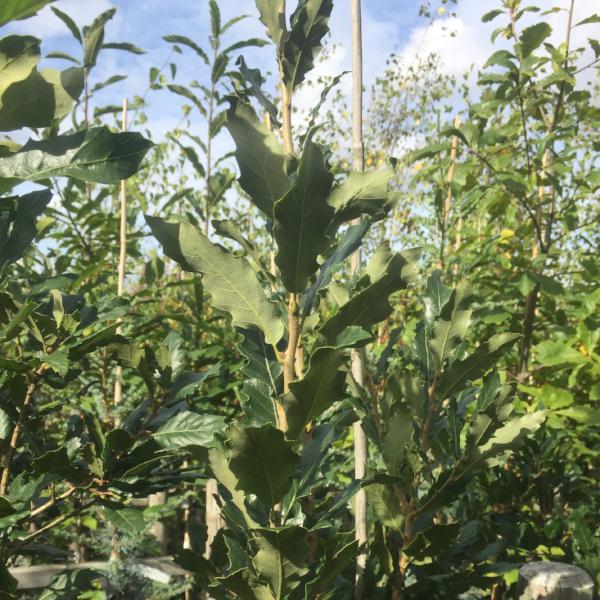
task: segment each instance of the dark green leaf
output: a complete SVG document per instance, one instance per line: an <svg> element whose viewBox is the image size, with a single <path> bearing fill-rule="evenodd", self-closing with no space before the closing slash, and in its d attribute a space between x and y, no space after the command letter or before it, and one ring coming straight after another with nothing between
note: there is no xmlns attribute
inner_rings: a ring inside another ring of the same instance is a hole
<svg viewBox="0 0 600 600"><path fill-rule="evenodd" d="M308 553L307 532L304 528L292 525L283 527L279 529L268 529L264 528L258 529L254 532L254 539L259 549L254 559L254 566L261 579L267 581L275 597L285 597L290 590L297 586L301 576L308 572Z"/></svg>
<svg viewBox="0 0 600 600"><path fill-rule="evenodd" d="M488 12L484 14L481 18L482 22L490 22L495 19L495 18L501 14L503 14L503 11L501 10L496 9Z"/></svg>
<svg viewBox="0 0 600 600"><path fill-rule="evenodd" d="M328 286L331 281L334 268L359 248L365 235L369 228L371 223L368 219L363 219L359 224L350 226L331 255L319 268L319 273L315 282L301 297L302 317L305 318L313 310L316 300L318 291Z"/></svg>
<svg viewBox="0 0 600 600"><path fill-rule="evenodd" d="M49 190L34 191L21 197L9 197L0 199L0 268L15 262L21 258L25 250L35 238L37 232L36 227L37 220L50 202L52 195Z"/></svg>
<svg viewBox="0 0 600 600"><path fill-rule="evenodd" d="M324 347L316 350L311 358L309 368L304 378L290 384L290 392L281 398L287 416L288 428L286 435L291 439L295 439L303 432L306 425L325 411L331 405L342 398L344 394L346 374L340 369L344 362L344 357L342 353L334 348Z"/></svg>
<svg viewBox="0 0 600 600"><path fill-rule="evenodd" d="M275 260L281 274L282 281L289 292L300 292L305 289L309 278L316 273L318 268L317 257L326 251L331 241L328 231L332 225L334 210L326 201L333 182L333 176L327 167L320 147L309 140L305 145L297 175L292 187L274 206L275 225L273 234L278 246L278 250Z"/></svg>
<svg viewBox="0 0 600 600"><path fill-rule="evenodd" d="M236 488L244 491L248 494L255 494L261 502L267 506L271 507L280 502L289 489L291 479L300 458L292 449L292 444L286 441L282 432L268 424L263 426L242 428L236 425L232 428L229 441L231 456L229 463L230 468L237 478Z"/></svg>
<svg viewBox="0 0 600 600"><path fill-rule="evenodd" d="M275 45L279 45L284 32L285 22L285 0L256 0L256 5L260 15L260 19L267 29L267 34L273 41Z"/></svg>
<svg viewBox="0 0 600 600"><path fill-rule="evenodd" d="M328 202L336 211L335 221L339 223L355 219L363 215L367 215L373 220L379 220L386 216L395 201L392 194L388 193L389 183L395 172L391 169L381 169L362 173L356 172L352 173L340 184L334 188Z"/></svg>
<svg viewBox="0 0 600 600"><path fill-rule="evenodd" d="M214 444L214 434L221 432L225 429L225 421L224 417L215 415L194 413L189 411L183 411L178 413L156 431L153 435L160 445L166 448L187 448L195 446L210 447Z"/></svg>
<svg viewBox="0 0 600 600"><path fill-rule="evenodd" d="M99 183L116 184L137 172L142 159L153 144L138 133L114 133L105 127L97 127L73 134L58 136L49 140L37 141L31 140L16 153L8 157L0 158L0 177L7 178L35 181L55 176L65 176L72 177L85 181L94 181Z"/></svg>
<svg viewBox="0 0 600 600"><path fill-rule="evenodd" d="M46 5L56 0L3 0L0 4L0 27L11 21L25 18L34 14Z"/></svg>
<svg viewBox="0 0 600 600"><path fill-rule="evenodd" d="M240 72L245 81L249 86L251 92L254 96L268 113L272 122L276 127L280 127L281 125L278 119L278 110L271 100L264 95L261 88L265 80L262 76L259 69L253 69L248 67L243 56L240 55L236 62Z"/></svg>
<svg viewBox="0 0 600 600"><path fill-rule="evenodd" d="M109 43L102 44L102 49L113 49L120 50L139 55L144 54L146 51L138 47L133 44L124 42L113 42Z"/></svg>
<svg viewBox="0 0 600 600"><path fill-rule="evenodd" d="M393 255L384 266L385 272L367 287L353 297L345 304L328 320L323 324L320 330L330 344L334 343L338 335L348 326L355 325L369 331L371 326L384 320L393 310L388 297L396 291L405 288L414 277L416 269L415 264L421 251L410 250L403 253Z"/></svg>
<svg viewBox="0 0 600 600"><path fill-rule="evenodd" d="M126 533L132 536L138 536L143 532L145 525L143 512L134 508L113 509L106 506L104 508L104 514L107 520L114 525L117 530L121 532Z"/></svg>
<svg viewBox="0 0 600 600"><path fill-rule="evenodd" d="M67 14L59 9L55 7L51 7L51 9L54 13L68 28L76 40L83 44L83 39L80 31L78 27L72 18Z"/></svg>
<svg viewBox="0 0 600 600"><path fill-rule="evenodd" d="M284 44L284 69L285 83L290 90L294 90L299 84L303 82L306 75L314 66L314 61L322 47L322 40L329 31L328 22L333 6L333 0L299 0L298 4L291 17L291 26L289 34Z"/></svg>
<svg viewBox="0 0 600 600"><path fill-rule="evenodd" d="M163 37L164 40L170 43L178 44L186 46L190 48L208 65L210 62L209 58L205 51L192 40L190 38L180 35L168 35Z"/></svg>
<svg viewBox="0 0 600 600"><path fill-rule="evenodd" d="M158 218L146 216L147 221L153 233L162 245L166 254L181 264L183 268L203 274L203 283L212 296L215 307L230 313L235 323L243 326L256 325L264 332L269 342L275 345L283 336L283 325L277 305L269 301L256 277L252 268L244 258L234 256L211 242L195 227L188 223L169 223Z"/></svg>
<svg viewBox="0 0 600 600"><path fill-rule="evenodd" d="M455 361L443 372L438 385L437 392L442 399L447 398L457 391L467 381L474 381L483 375L495 362L501 356L509 349L521 335L512 333L493 335L489 340L481 344L474 353L464 359Z"/></svg>
<svg viewBox="0 0 600 600"><path fill-rule="evenodd" d="M552 27L547 23L541 22L528 27L523 30L519 38L521 46L521 53L523 58L527 58L536 49L540 46L543 42L552 32Z"/></svg>
<svg viewBox="0 0 600 600"><path fill-rule="evenodd" d="M250 106L238 98L230 98L230 107L227 113L227 127L236 145L236 158L240 171L239 183L242 188L250 197L253 202L269 219L273 219L273 207L276 201L283 197L290 188L290 184L286 169L286 154L274 134L263 124L259 120Z"/></svg>

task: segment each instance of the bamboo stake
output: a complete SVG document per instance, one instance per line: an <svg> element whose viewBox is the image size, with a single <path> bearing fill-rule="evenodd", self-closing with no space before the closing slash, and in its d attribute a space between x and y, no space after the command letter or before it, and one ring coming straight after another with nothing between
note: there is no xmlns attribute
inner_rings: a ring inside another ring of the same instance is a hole
<svg viewBox="0 0 600 600"><path fill-rule="evenodd" d="M125 273L127 254L127 223L126 219L127 215L127 199L126 180L121 180L119 189L120 209L119 242L119 256L117 282L117 295L122 296L124 292ZM122 398L122 367L118 365L115 371L115 378L113 392L113 407L116 408L121 404ZM111 547L110 560L119 560L120 554L116 532L113 527L113 534L111 542ZM122 108L121 131L125 132L127 128L128 99L124 97ZM118 427L120 423L120 418L115 415L113 419L113 426ZM119 318L116 333L121 334L122 330Z"/></svg>
<svg viewBox="0 0 600 600"><path fill-rule="evenodd" d="M441 229L442 237L440 247L440 253L438 267L443 270L445 265L445 256L447 231L452 202L452 186L455 174L458 145L459 140L458 136L453 136L451 141L450 160L450 164L446 179L447 187L447 191L442 211L442 218ZM461 122L461 118L458 113L455 117L453 125L455 129L459 129Z"/></svg>
<svg viewBox="0 0 600 600"><path fill-rule="evenodd" d="M301 334L299 330L299 311L298 294L290 293L288 301L288 342L283 362L284 392L288 393L290 384L296 377L296 353ZM292 95L285 82L284 57L283 41L278 47L277 51L280 80L279 84L281 97L282 133L285 150L288 155L293 155L294 151L292 128ZM277 402L278 423L280 428L284 433L287 429L287 418L282 405ZM281 5L279 16L280 23L284 33L281 40L284 40L287 29L285 17L285 0Z"/></svg>
<svg viewBox="0 0 600 600"><path fill-rule="evenodd" d="M126 180L120 181L120 244L117 286L117 295L122 296L124 292L125 273L127 254L127 199ZM115 378L113 398L113 406L118 407L122 399L122 366L117 366L115 373ZM121 130L124 133L127 129L127 123L128 103L127 98L123 98L123 104ZM119 418L115 417L114 422L115 426L119 426ZM122 331L120 324L117 328L117 333L121 335Z"/></svg>
<svg viewBox="0 0 600 600"><path fill-rule="evenodd" d="M352 144L353 166L354 170L359 172L364 170L364 154L362 100L363 81L361 7L361 0L351 0L352 38L353 105L352 136ZM359 545L365 547L356 557L356 579L355 598L362 598L364 594L364 577L367 555L366 549L367 537L367 501L365 489L360 489L356 495L355 502L355 537ZM364 479L366 472L366 466L368 450L366 437L361 422L357 421L353 424L355 464L355 478L359 480ZM352 350L351 365L352 374L358 385L364 386L364 361L363 356L358 350ZM361 262L361 253L359 248L351 257L351 270L354 274L359 270Z"/></svg>

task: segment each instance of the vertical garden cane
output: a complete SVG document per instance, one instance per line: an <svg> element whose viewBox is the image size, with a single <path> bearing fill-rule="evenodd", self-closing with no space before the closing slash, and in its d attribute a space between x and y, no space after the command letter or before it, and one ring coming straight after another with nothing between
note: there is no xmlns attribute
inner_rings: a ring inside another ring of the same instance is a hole
<svg viewBox="0 0 600 600"><path fill-rule="evenodd" d="M125 272L127 253L127 219L126 215L127 205L127 193L125 180L121 180L119 190L120 213L119 224L119 256L117 280L117 295L122 297L124 290ZM116 367L113 395L113 407L117 408L120 404L122 399L122 368L120 365ZM118 560L120 556L117 539L114 531L111 543L111 560ZM124 97L122 112L121 131L125 133L127 126L128 100ZM120 418L116 415L113 420L114 427L118 427ZM123 333L120 324L117 328L117 334Z"/></svg>
<svg viewBox="0 0 600 600"><path fill-rule="evenodd" d="M353 106L352 143L353 167L354 171L364 171L364 148L362 124L362 51L361 4L360 0L351 0L352 36ZM355 476L357 480L363 479L366 473L367 451L367 440L360 421L356 421L354 427ZM367 501L365 489L360 489L356 495L355 504L355 536L360 548L367 543ZM363 548L356 558L356 587L355 596L360 599L363 595L363 577L367 559L366 548ZM358 385L363 386L364 382L364 361L363 356L359 350L352 350L352 374ZM359 248L351 257L351 270L354 274L360 268L361 254Z"/></svg>

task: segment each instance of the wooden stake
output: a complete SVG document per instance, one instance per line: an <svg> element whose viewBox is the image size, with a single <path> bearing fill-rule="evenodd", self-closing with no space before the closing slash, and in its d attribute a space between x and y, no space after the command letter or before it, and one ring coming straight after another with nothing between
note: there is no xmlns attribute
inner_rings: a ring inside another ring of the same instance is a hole
<svg viewBox="0 0 600 600"><path fill-rule="evenodd" d="M117 286L117 295L122 296L124 291L125 275L127 252L127 199L126 180L120 181L120 245ZM113 404L116 408L121 402L122 398L122 366L117 366L115 374L115 378L113 398ZM127 124L128 102L124 97L121 127L122 132L127 131ZM114 420L115 427L119 425L119 419L117 416ZM122 333L120 324L117 329L118 334Z"/></svg>
<svg viewBox="0 0 600 600"><path fill-rule="evenodd" d="M363 103L362 95L363 83L361 7L361 0L351 0L352 36L353 94L352 145L353 169L359 172L364 170L363 111ZM367 501L365 489L360 489L357 493L355 499L355 537L359 545L363 548L356 558L356 580L355 595L356 599L364 597L364 577L367 555ZM354 439L355 479L360 480L365 478L368 451L367 440L361 422L357 420L353 427ZM364 383L364 361L363 356L358 350L353 350L351 356L351 366L352 374L358 385L362 387ZM359 248L351 257L351 270L354 274L360 269L361 259L361 253Z"/></svg>
<svg viewBox="0 0 600 600"><path fill-rule="evenodd" d="M218 495L218 486L216 478L207 479L205 496L206 500L206 516L205 520L207 528L207 537L204 556L209 559L211 555L211 545L218 532L224 525L219 505L217 501Z"/></svg>
<svg viewBox="0 0 600 600"><path fill-rule="evenodd" d="M117 285L117 295L122 297L124 290L127 251L127 199L126 180L121 180L119 189L120 209L119 244L119 255ZM117 407L121 404L122 398L122 367L118 365L115 371L115 377L113 393L113 407ZM111 549L110 560L120 560L120 552L116 532L113 527L113 534L111 542ZM122 109L121 132L127 131L128 99L124 97ZM116 414L113 419L113 426L118 427L120 423L120 419ZM116 333L121 334L122 330L119 318Z"/></svg>
<svg viewBox="0 0 600 600"><path fill-rule="evenodd" d="M456 160L459 140L458 136L453 136L451 141L450 160L450 164L446 179L447 187L447 191L442 211L442 216L441 231L442 237L440 247L440 253L438 267L443 270L445 263L445 257L447 232L452 200L452 185L454 178L456 166ZM461 122L461 118L458 113L455 117L453 125L455 129L459 129Z"/></svg>

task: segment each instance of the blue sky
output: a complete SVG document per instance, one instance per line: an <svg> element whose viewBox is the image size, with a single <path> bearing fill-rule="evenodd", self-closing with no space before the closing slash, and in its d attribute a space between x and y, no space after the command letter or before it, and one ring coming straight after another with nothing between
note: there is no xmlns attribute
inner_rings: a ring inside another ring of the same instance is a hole
<svg viewBox="0 0 600 600"><path fill-rule="evenodd" d="M208 1L199 0L93 0L61 0L53 4L71 15L80 26L90 22L100 12L112 6L117 7L117 14L107 27L107 41L129 41L148 51L144 56L138 56L112 51L106 52L94 75L96 82L114 73L128 74L128 79L124 82L110 87L99 97L107 103L119 104L124 96L142 95L148 87L148 72L151 66L162 66L169 55L170 46L161 39L163 35L174 33L188 36L204 45L209 31ZM381 71L390 52L407 48L423 22L418 16L419 3L414 0L363 0L365 50L364 54L366 83L370 84ZM61 50L78 54L76 44L63 24L46 8L37 17L17 24L16 31L37 35L44 40L43 51ZM330 74L350 67L350 35L349 0L338 0L335 4L331 22L332 34L329 42L339 47L328 62L319 66L319 73ZM265 37L253 0L220 0L223 21L243 13L251 16L229 31L231 42L247 37ZM148 113L152 130L158 135L174 126L180 119L180 101L167 92L157 92L146 97L149 102ZM177 83L187 83L192 79L202 80L206 73L190 51L173 57L179 66ZM248 64L261 68L263 72L273 66L273 48L269 47L243 50ZM310 103L310 98L299 97L298 104ZM52 66L68 66L61 61L52 61ZM349 77L346 84L349 93Z"/></svg>
<svg viewBox="0 0 600 600"><path fill-rule="evenodd" d="M418 16L419 0L363 0L363 22L365 81L367 87L383 69L390 52L400 52L410 61L416 53L439 52L449 73L461 74L470 65L481 66L494 49L488 40L495 24L481 24L481 14L499 6L499 0L459 0L455 17L449 18L447 13L438 15L436 10L443 6L442 0L431 0L436 19L432 26ZM148 86L148 72L151 66L162 66L169 55L170 46L161 39L165 34L179 34L188 36L205 46L209 28L208 0L60 0L53 4L71 15L80 26L92 21L97 14L113 6L117 7L117 14L107 27L106 41L129 41L148 51L142 56L107 50L94 75L94 80L99 81L115 73L127 74L128 80L106 89L100 98L105 103L120 104L123 97L145 94ZM350 69L350 0L335 0L330 27L332 32L329 42L337 48L327 61L318 65L318 74L333 74ZM67 29L47 7L38 16L11 26L13 30L39 36L44 40L43 51L61 50L77 53L77 46ZM149 126L156 138L179 123L181 116L180 99L167 92L153 92L147 95ZM265 37L262 25L258 20L254 0L220 0L223 21L241 14L251 15L230 31L230 42L247 37ZM179 67L177 83L186 84L193 79L203 80L207 77L203 66L190 51L174 57ZM263 72L273 67L273 47L243 50L249 65L259 67ZM589 36L600 37L600 25L582 26L574 32L574 44L583 43ZM556 40L563 38L564 16L559 13L543 17L556 27ZM576 21L591 13L594 2L578 0L576 4ZM298 94L296 104L306 109L313 100L314 91ZM545 7L567 5L568 0L540 0L539 4ZM342 85L344 93L350 93L350 77ZM64 68L68 64L61 61L51 61L53 66Z"/></svg>

